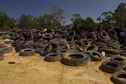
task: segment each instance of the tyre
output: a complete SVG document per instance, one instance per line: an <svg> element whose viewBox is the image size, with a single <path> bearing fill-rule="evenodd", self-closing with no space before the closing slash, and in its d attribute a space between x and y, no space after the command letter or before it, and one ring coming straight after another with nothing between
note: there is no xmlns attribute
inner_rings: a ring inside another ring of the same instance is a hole
<svg viewBox="0 0 126 84"><path fill-rule="evenodd" d="M119 64L123 66L124 64L125 66L126 61L126 57L122 56L112 56L111 59L111 61L115 61L119 63Z"/></svg>
<svg viewBox="0 0 126 84"><path fill-rule="evenodd" d="M61 59L61 55L60 55L57 53L49 53L49 55L48 53L44 59L46 61L51 62L60 61Z"/></svg>
<svg viewBox="0 0 126 84"><path fill-rule="evenodd" d="M98 39L104 42L107 42L111 40L110 37L106 31L102 31L98 33Z"/></svg>
<svg viewBox="0 0 126 84"><path fill-rule="evenodd" d="M77 66L84 65L89 62L90 58L89 54L88 53L76 52L67 52L63 54L61 61L63 64L71 66Z"/></svg>
<svg viewBox="0 0 126 84"><path fill-rule="evenodd" d="M120 62L112 61L108 60L108 61L103 62L100 67L100 71L101 70L108 73L113 73L118 71L122 69L120 64L118 63Z"/></svg>
<svg viewBox="0 0 126 84"><path fill-rule="evenodd" d="M90 52L93 51L91 52L98 51L98 47L96 45L92 45L88 47L87 50L88 51Z"/></svg>
<svg viewBox="0 0 126 84"><path fill-rule="evenodd" d="M87 47L91 46L92 41L90 40L85 39L81 39L80 42L83 47Z"/></svg>
<svg viewBox="0 0 126 84"><path fill-rule="evenodd" d="M115 84L126 84L126 72L124 71L121 71L114 73L111 78L111 81Z"/></svg>
<svg viewBox="0 0 126 84"><path fill-rule="evenodd" d="M34 42L32 41L26 41L24 44L25 47L28 48L33 48Z"/></svg>
<svg viewBox="0 0 126 84"><path fill-rule="evenodd" d="M4 42L6 44L12 44L14 41L10 39L5 39Z"/></svg>
<svg viewBox="0 0 126 84"><path fill-rule="evenodd" d="M0 53L4 54L7 53L11 52L13 49L11 46L8 46L4 44L0 44Z"/></svg>
<svg viewBox="0 0 126 84"><path fill-rule="evenodd" d="M14 44L12 45L16 48L15 49L17 52L20 51L20 50L25 48L24 43L25 45L25 41L21 40L16 40Z"/></svg>
<svg viewBox="0 0 126 84"><path fill-rule="evenodd" d="M35 48L35 52L41 54L39 55L43 56L44 52L43 48Z"/></svg>
<svg viewBox="0 0 126 84"><path fill-rule="evenodd" d="M115 40L119 40L118 39L117 33L114 28L108 28L108 30L107 31L111 38Z"/></svg>
<svg viewBox="0 0 126 84"><path fill-rule="evenodd" d="M44 33L42 36L43 39L49 40L53 38L53 35L50 33Z"/></svg>
<svg viewBox="0 0 126 84"><path fill-rule="evenodd" d="M0 53L0 60L4 60L4 56L3 53Z"/></svg>
<svg viewBox="0 0 126 84"><path fill-rule="evenodd" d="M34 49L26 48L27 49L23 49L19 52L19 56L30 56L34 55L35 52Z"/></svg>
<svg viewBox="0 0 126 84"><path fill-rule="evenodd" d="M91 60L94 61L101 61L103 58L102 54L96 51L92 51L94 52L89 52L91 57Z"/></svg>
<svg viewBox="0 0 126 84"><path fill-rule="evenodd" d="M47 46L48 45L48 41L46 41L42 39L43 40L38 41L33 44L34 48L43 48Z"/></svg>

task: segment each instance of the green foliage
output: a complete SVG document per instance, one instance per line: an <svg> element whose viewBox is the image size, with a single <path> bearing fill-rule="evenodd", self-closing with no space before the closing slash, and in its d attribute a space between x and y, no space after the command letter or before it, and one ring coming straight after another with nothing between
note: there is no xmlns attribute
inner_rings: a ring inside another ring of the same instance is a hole
<svg viewBox="0 0 126 84"><path fill-rule="evenodd" d="M63 24L64 20L63 22L64 18L64 10L62 8L56 7L51 7L53 8L49 11L48 12L47 14L52 16L53 18L54 19L56 20L54 21L60 22L58 23Z"/></svg>
<svg viewBox="0 0 126 84"><path fill-rule="evenodd" d="M21 28L25 27L26 28L32 28L33 23L34 25L34 20L33 16L29 15L22 15L19 19L18 26Z"/></svg>
<svg viewBox="0 0 126 84"><path fill-rule="evenodd" d="M8 17L6 13L2 12L0 12L0 29L4 29L5 30L13 27L15 24L14 22L15 20L9 17L9 15Z"/></svg>
<svg viewBox="0 0 126 84"><path fill-rule="evenodd" d="M84 19L79 15L81 14L73 14L73 15L72 19L71 19L75 28L80 28L84 27L85 24L83 23L85 22Z"/></svg>
<svg viewBox="0 0 126 84"><path fill-rule="evenodd" d="M45 29L45 28L49 31L54 31L60 27L60 23L56 20L55 19L52 15L44 14L46 15L40 16L37 18L38 26L39 24L41 28Z"/></svg>
<svg viewBox="0 0 126 84"><path fill-rule="evenodd" d="M18 20L13 18L10 18L6 13L2 12L0 12L0 29L12 29L10 30L14 29L29 28L29 29L34 28L38 28L42 30L52 31L56 31L61 30L62 27L66 28L65 27L67 26L63 26L63 22L64 18L63 13L64 15L64 10L60 8L54 8L46 14L38 16L39 17L34 17L30 15L21 15ZM99 23L97 23L90 17L84 18L79 15L81 14L73 14L72 19L71 18L73 28L75 31L88 30L92 30L97 28L100 27L104 28L105 27L109 27L114 26L112 27L124 28L122 29L126 28L126 4L124 3L120 3L118 7L112 12L113 11L106 11L101 14L99 18L98 16Z"/></svg>
<svg viewBox="0 0 126 84"><path fill-rule="evenodd" d="M90 17L86 17L88 18L84 19L78 14L74 14L72 19L73 25L76 30L83 29L87 29L88 30L93 29L96 25L96 24L92 18Z"/></svg>
<svg viewBox="0 0 126 84"><path fill-rule="evenodd" d="M92 18L91 17L87 17L85 20L85 27L90 28L90 29L95 28L96 24Z"/></svg>
<svg viewBox="0 0 126 84"><path fill-rule="evenodd" d="M102 24L105 28L106 27L113 25L112 26L120 28L125 28L126 26L126 4L124 3L120 3L118 7L116 8L114 12L109 11L107 12L103 12L99 18L98 19Z"/></svg>
<svg viewBox="0 0 126 84"><path fill-rule="evenodd" d="M100 21L105 22L110 22L112 20L113 14L111 11L106 11L108 12L103 12L99 18Z"/></svg>
<svg viewBox="0 0 126 84"><path fill-rule="evenodd" d="M114 15L113 13L113 18L116 22L117 25L121 27L126 27L126 4L122 3L121 2L115 11Z"/></svg>

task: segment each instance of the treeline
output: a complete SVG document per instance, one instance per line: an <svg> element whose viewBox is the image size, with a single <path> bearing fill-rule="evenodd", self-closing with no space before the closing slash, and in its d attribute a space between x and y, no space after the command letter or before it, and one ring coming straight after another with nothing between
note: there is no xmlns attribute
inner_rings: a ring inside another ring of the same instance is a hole
<svg viewBox="0 0 126 84"><path fill-rule="evenodd" d="M107 11L102 13L97 19L97 21L95 21L90 17L84 18L79 15L81 14L73 14L72 19L71 17L72 24L66 25L64 25L64 14L63 16L64 10L62 9L58 9L58 8L54 10L49 13L35 17L31 15L22 15L17 19L18 18L13 18L9 17L6 13L2 12L0 12L0 30L10 30L27 29L38 29L42 30L46 29L48 31L56 31L61 29L62 28L68 27L72 26L73 29L77 31L86 30L92 31L93 30L98 29L115 28L118 30L119 28L120 32L122 29L124 32L126 25L126 4L124 3L120 3L116 9L112 12L113 11Z"/></svg>

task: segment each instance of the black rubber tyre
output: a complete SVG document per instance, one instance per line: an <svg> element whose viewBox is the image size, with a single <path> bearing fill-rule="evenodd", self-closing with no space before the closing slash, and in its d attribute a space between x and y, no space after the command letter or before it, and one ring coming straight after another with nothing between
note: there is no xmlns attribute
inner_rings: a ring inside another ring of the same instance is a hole
<svg viewBox="0 0 126 84"><path fill-rule="evenodd" d="M14 41L10 39L5 39L4 42L6 44L12 44Z"/></svg>
<svg viewBox="0 0 126 84"><path fill-rule="evenodd" d="M112 61L108 60L110 61L106 61L101 64L100 69L105 72L109 73L113 73L118 71L122 69L120 64L118 63L120 62Z"/></svg>
<svg viewBox="0 0 126 84"><path fill-rule="evenodd" d="M53 35L50 33L46 33L42 34L43 39L44 39L48 40L53 38Z"/></svg>
<svg viewBox="0 0 126 84"><path fill-rule="evenodd" d="M53 47L54 50L55 48L60 52L65 52L68 48L67 44L68 46L68 44L66 40L61 38L57 38L50 40L50 43Z"/></svg>
<svg viewBox="0 0 126 84"><path fill-rule="evenodd" d="M26 41L24 44L25 47L28 48L33 48L33 46L34 42L32 41Z"/></svg>
<svg viewBox="0 0 126 84"><path fill-rule="evenodd" d="M126 65L124 65L123 68L124 71L126 71Z"/></svg>
<svg viewBox="0 0 126 84"><path fill-rule="evenodd" d="M61 61L63 64L71 66L77 66L84 65L89 62L90 58L89 54L88 53L76 52L67 52L65 53L64 53L62 58Z"/></svg>
<svg viewBox="0 0 126 84"><path fill-rule="evenodd" d="M15 49L17 52L20 51L20 50L25 48L27 46L24 46L25 42L26 41L21 40L17 40L13 43L15 44L11 44L15 47Z"/></svg>
<svg viewBox="0 0 126 84"><path fill-rule="evenodd" d="M93 52L89 52L91 57L91 60L94 61L101 61L103 58L102 54L98 52L94 51Z"/></svg>
<svg viewBox="0 0 126 84"><path fill-rule="evenodd" d="M5 51L2 52L7 53L12 52L13 48L11 46L7 46L9 47L5 47L3 50Z"/></svg>
<svg viewBox="0 0 126 84"><path fill-rule="evenodd" d="M43 48L37 48L36 47L35 52L41 54L39 55L44 56L44 52L45 53Z"/></svg>
<svg viewBox="0 0 126 84"><path fill-rule="evenodd" d="M88 51L98 51L98 47L96 45L92 45L88 47L87 50Z"/></svg>
<svg viewBox="0 0 126 84"><path fill-rule="evenodd" d="M115 40L118 40L118 38L116 30L113 28L108 28L107 31L110 37Z"/></svg>
<svg viewBox="0 0 126 84"><path fill-rule="evenodd" d="M19 52L19 56L31 56L35 54L35 53L34 49L26 48L27 49L23 49Z"/></svg>
<svg viewBox="0 0 126 84"><path fill-rule="evenodd" d="M112 75L111 80L114 84L126 84L126 72L124 71L119 71L121 72L117 72Z"/></svg>
<svg viewBox="0 0 126 84"><path fill-rule="evenodd" d="M123 66L124 65L126 64L126 57L122 56L112 56L111 59L111 61L115 61L120 63L119 64Z"/></svg>
<svg viewBox="0 0 126 84"><path fill-rule="evenodd" d="M0 60L4 60L4 56L1 52L0 55Z"/></svg>
<svg viewBox="0 0 126 84"><path fill-rule="evenodd" d="M100 31L102 32L98 33L98 39L104 42L107 42L111 40L110 36L109 35L106 31Z"/></svg>
<svg viewBox="0 0 126 84"><path fill-rule="evenodd" d="M60 61L61 59L61 55L60 55L57 53L49 53L49 55L48 53L44 59L46 61L51 62Z"/></svg>
<svg viewBox="0 0 126 84"><path fill-rule="evenodd" d="M34 48L43 48L47 46L48 45L48 41L42 39L38 41L33 44Z"/></svg>
<svg viewBox="0 0 126 84"><path fill-rule="evenodd" d="M2 54L7 53L8 53L12 51L14 49L10 46L8 46L4 44L0 44L0 53L4 53Z"/></svg>
<svg viewBox="0 0 126 84"><path fill-rule="evenodd" d="M91 45L92 41L87 39L82 39L80 40L81 46L86 47L92 46Z"/></svg>

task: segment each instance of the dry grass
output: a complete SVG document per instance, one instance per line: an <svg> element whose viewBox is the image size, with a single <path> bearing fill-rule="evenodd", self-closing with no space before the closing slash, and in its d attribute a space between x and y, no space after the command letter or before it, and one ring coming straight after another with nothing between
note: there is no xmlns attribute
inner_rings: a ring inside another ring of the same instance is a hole
<svg viewBox="0 0 126 84"><path fill-rule="evenodd" d="M12 52L5 55L5 59L1 61L0 62L0 84L112 84L110 80L110 75L105 73L101 72L98 68L100 64L101 63L95 62L91 62L88 64L84 66L79 67L75 67L67 66L64 65L59 62L47 62L43 61L42 57L36 54L35 56L25 57L20 57L16 55L15 51ZM9 61L14 61L17 63L15 64L8 64Z"/></svg>

